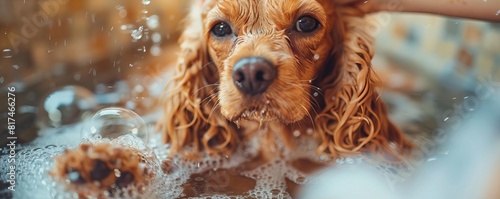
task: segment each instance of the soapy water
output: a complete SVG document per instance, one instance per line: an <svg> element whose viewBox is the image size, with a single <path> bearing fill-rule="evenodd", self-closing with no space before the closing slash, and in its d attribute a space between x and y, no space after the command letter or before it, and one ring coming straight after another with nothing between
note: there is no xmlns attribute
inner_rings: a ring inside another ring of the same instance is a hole
<svg viewBox="0 0 500 199"><path fill-rule="evenodd" d="M76 194L67 190L48 175L54 164L53 158L63 153L65 149L75 148L81 143L110 143L115 146L137 149L148 160L147 164L156 174L145 187L140 188L131 186L124 190L120 198L174 198L194 196L201 198L296 198L367 198L407 198L400 193L411 192L414 198L444 198L457 191L446 189L451 178L444 178L438 181L443 184L436 184L433 176L440 176L435 170L448 173L457 169L452 165L461 164L468 159L486 162L493 159L494 154L484 151L496 151L489 148L499 136L494 136L495 129L494 120L500 119L499 115L485 114L484 110L471 117L472 124L467 123L459 136L468 136L465 140L474 140L483 145L463 148L465 142L463 137L452 140L451 144L443 146L436 152L428 150L433 146L432 140L414 139L419 148L415 154L415 161L399 164L372 161L369 157L350 157L331 160L325 156L315 154L314 150L317 143L299 135L308 135L299 131L297 142L297 149L293 152L286 150L283 143L276 144L280 154L267 162L249 170L238 169L239 166L244 165L258 154L259 143L257 139L250 139L240 145L232 156L206 156L196 161L187 161L169 155L169 146L160 142L161 135L146 131L151 138L145 140L131 132L116 136L107 136L106 132L96 136L80 137L82 131L90 131L87 121L61 127L42 130L39 138L29 145L24 146L17 152L16 190L13 194L14 198L77 198ZM319 163L327 166L311 174L304 172L293 165L292 161L308 158L311 163ZM241 182L234 179L242 179L253 182L248 190L237 192L226 190ZM459 170L449 175L460 176L460 183L467 184L468 177ZM159 116L152 113L153 116L145 116L144 123L151 125ZM301 191L294 194L290 184L306 187ZM132 111L111 108L111 110L119 110L126 115L133 113ZM482 132L472 137L464 131ZM95 118L107 118L101 116L107 111L100 111ZM0 173L8 173L7 167L3 166L0 169ZM1 155L1 161L6 162L7 155ZM476 169L485 167L480 165L467 167ZM144 120L138 117L136 123L140 124ZM485 159L472 158L478 154ZM2 175L0 180L7 181L6 176ZM8 150L4 149L1 154L7 154ZM457 153L463 154L465 158L460 158ZM484 183L476 186L484 187ZM438 167L432 167L437 163ZM453 151L449 156L449 151Z"/></svg>
<svg viewBox="0 0 500 199"><path fill-rule="evenodd" d="M298 150L292 151L285 150L284 143L276 143L276 147L280 151L281 155L258 167L245 170L237 168L252 160L258 153L259 144L257 139L252 139L240 144L238 150L230 156L207 156L197 161L186 161L169 155L169 145L161 143L161 135L154 133L152 127L162 113L151 112L141 117L133 111L122 108L110 107L96 112L94 116L75 124L67 124L53 128L48 128L40 131L38 138L28 145L21 147L16 158L18 165L16 171L16 192L12 192L15 198L74 198L78 196L73 192L69 191L49 176L48 172L53 169L55 157L63 153L65 149L75 149L79 144L88 142L95 143L105 142L124 147L137 149L146 156L155 160L150 163L157 174L146 187L139 190L131 191L124 190L124 194L134 193L129 198L175 198L187 196L200 196L214 198L291 198L295 193L290 193L290 182L298 186L321 183L319 180L293 166L291 162L300 159L309 159L314 162L326 165L334 164L338 167L357 165L364 163L364 158L343 158L332 160L326 154L320 155L315 153L317 143L306 138L313 133L313 129L308 129L304 132L298 131L294 133ZM404 181L411 172L413 168L411 163L400 165L393 165L386 163L379 163L369 165L383 175L387 186L393 191L396 185ZM253 182L245 191L236 192L227 191L240 179ZM0 173L8 173L7 166L1 166ZM193 185L191 193L187 193L186 184ZM2 163L6 163L7 155L0 156ZM71 111L71 107L75 108L80 106L69 106L64 111ZM0 180L6 182L7 176L2 175ZM4 149L3 154L8 154L8 150Z"/></svg>
<svg viewBox="0 0 500 199"><path fill-rule="evenodd" d="M147 164L151 167L156 175L146 186L139 189L133 186L125 189L120 197L141 198L176 198L185 196L185 183L193 185L194 193L188 194L187 196L197 195L209 198L292 198L288 188L287 181L300 185L320 183L320 181L292 166L291 161L307 158L314 162L325 164L334 164L327 158L315 154L314 150L316 145L314 141L306 139L298 139L298 153L292 153L286 150L283 143L276 144L282 154L267 162L250 170L239 170L238 167L256 156L258 152L259 144L257 138L248 140L240 145L234 154L230 156L206 156L196 161L189 161L169 156L169 146L158 142L161 138L159 134L152 134L145 129L142 133L150 134L151 139L146 139L135 131L128 129L118 129L128 133L110 135L105 125L113 125L123 119L138 126L145 125L144 121L132 111L120 108L106 108L96 113L92 119L75 124L62 127L42 130L39 138L30 145L25 146L18 152L16 173L16 190L13 194L14 198L77 198L76 193L69 191L49 176L48 172L53 169L55 157L63 153L65 149L74 149L81 143L110 143L115 146L137 149L148 160ZM407 164L404 168L394 165L380 163L369 166L385 176L385 181L391 189L411 173L411 165ZM255 186L241 193L225 191L232 184L231 179L244 178L255 181ZM358 165L364 163L364 158L342 158L335 160L336 167ZM0 173L8 173L7 167L1 167ZM153 117L146 117L149 124L157 118ZM0 160L5 163L7 156L3 155ZM207 181L201 186L194 186L197 183ZM1 181L8 180L2 175ZM92 132L89 136L83 132ZM212 175L203 175L208 172Z"/></svg>

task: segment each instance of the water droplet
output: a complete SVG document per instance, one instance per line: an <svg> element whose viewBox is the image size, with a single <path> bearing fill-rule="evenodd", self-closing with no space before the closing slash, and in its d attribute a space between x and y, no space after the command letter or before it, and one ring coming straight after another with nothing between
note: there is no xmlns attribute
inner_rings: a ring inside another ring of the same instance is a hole
<svg viewBox="0 0 500 199"><path fill-rule="evenodd" d="M5 79L4 79L3 75L1 78L0 76L0 83L3 83Z"/></svg>
<svg viewBox="0 0 500 199"><path fill-rule="evenodd" d="M321 57L317 54L315 54L313 58L315 59L313 60L317 60Z"/></svg>
<svg viewBox="0 0 500 199"><path fill-rule="evenodd" d="M335 96L332 96L331 99L334 100L336 99Z"/></svg>
<svg viewBox="0 0 500 199"><path fill-rule="evenodd" d="M15 69L19 69L20 68L19 65L14 64L14 65L11 66Z"/></svg>
<svg viewBox="0 0 500 199"><path fill-rule="evenodd" d="M295 130L293 133L294 138L295 137L299 137L301 133L299 130Z"/></svg>
<svg viewBox="0 0 500 199"><path fill-rule="evenodd" d="M14 54L12 50L10 49L3 49L2 53L2 57L8 59L6 58L10 58L13 57L13 53Z"/></svg>
<svg viewBox="0 0 500 199"><path fill-rule="evenodd" d="M97 102L95 101L93 93L87 89L83 87L77 86L67 86L59 90L57 90L50 94L48 96L45 100L42 107L38 110L42 110L39 118L43 127L58 127L62 125L74 123L79 121L88 115L95 110L97 106Z"/></svg>
<svg viewBox="0 0 500 199"><path fill-rule="evenodd" d="M313 133L313 129L312 128L308 128L306 131L306 132L308 135L312 135Z"/></svg>
<svg viewBox="0 0 500 199"><path fill-rule="evenodd" d="M133 39L138 40L142 38L143 34L143 26L141 26L137 29L132 31L131 35Z"/></svg>
<svg viewBox="0 0 500 199"><path fill-rule="evenodd" d="M148 18L146 22L147 26L151 29L155 29L159 27L159 17L157 15L153 15L149 17Z"/></svg>
<svg viewBox="0 0 500 199"><path fill-rule="evenodd" d="M500 14L500 10L498 10L496 14L496 16L499 16Z"/></svg>
<svg viewBox="0 0 500 199"><path fill-rule="evenodd" d="M149 0L142 0L142 4L145 5L149 5L151 1Z"/></svg>
<svg viewBox="0 0 500 199"><path fill-rule="evenodd" d="M116 177L120 177L121 176L121 172L117 169L114 169L114 173Z"/></svg>
<svg viewBox="0 0 500 199"><path fill-rule="evenodd" d="M155 56L159 56L161 53L162 52L160 47L157 45L153 45L150 50L151 55Z"/></svg>
<svg viewBox="0 0 500 199"><path fill-rule="evenodd" d="M90 121L89 126L83 133L82 137L87 138L91 138L100 135L104 138L109 138L114 139L122 136L131 134L136 137L140 138L147 143L148 141L149 130L143 119L133 111L127 109L116 107L111 107L109 108L105 108L101 110L94 114Z"/></svg>
<svg viewBox="0 0 500 199"><path fill-rule="evenodd" d="M142 52L146 52L146 49L144 45L142 48L138 48L137 51Z"/></svg>
<svg viewBox="0 0 500 199"><path fill-rule="evenodd" d="M120 18L125 18L127 15L127 10L123 9L121 10L120 10L118 14Z"/></svg>
<svg viewBox="0 0 500 199"><path fill-rule="evenodd" d="M124 24L126 25L121 25L120 28L122 30L126 30L134 28L133 27L133 25L129 24Z"/></svg>
<svg viewBox="0 0 500 199"><path fill-rule="evenodd" d="M140 93L144 92L145 89L144 88L142 85L137 85L134 87L134 91Z"/></svg>
<svg viewBox="0 0 500 199"><path fill-rule="evenodd" d="M136 109L137 105L135 101L128 101L127 103L126 101L125 107L128 109L132 110Z"/></svg>
<svg viewBox="0 0 500 199"><path fill-rule="evenodd" d="M152 41L155 43L159 43L161 40L161 34L157 32L154 32L152 35Z"/></svg>
<svg viewBox="0 0 500 199"><path fill-rule="evenodd" d="M447 117L443 120L446 122L449 118L450 117Z"/></svg>
<svg viewBox="0 0 500 199"><path fill-rule="evenodd" d="M315 97L316 97L320 94L318 92L314 92L313 95Z"/></svg>
<svg viewBox="0 0 500 199"><path fill-rule="evenodd" d="M76 73L75 75L74 73L74 78L76 81L80 81L81 77L82 76L78 73Z"/></svg>

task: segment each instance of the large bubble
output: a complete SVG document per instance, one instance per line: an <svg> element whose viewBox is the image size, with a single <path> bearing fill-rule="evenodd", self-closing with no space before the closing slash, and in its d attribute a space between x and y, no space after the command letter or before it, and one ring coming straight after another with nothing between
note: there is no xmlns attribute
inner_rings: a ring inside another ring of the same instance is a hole
<svg viewBox="0 0 500 199"><path fill-rule="evenodd" d="M49 94L42 105L39 110L39 118L38 124L41 128L50 127L59 127L63 125L70 124L78 122L95 111L98 105L92 92L85 88L80 86L66 86Z"/></svg>
<svg viewBox="0 0 500 199"><path fill-rule="evenodd" d="M149 141L149 131L148 127L144 121L139 115L132 111L127 109L116 107L109 107L98 111L88 122L88 128L84 129L82 133L82 138L105 138L114 139L126 135L132 135L141 139L146 143L150 142Z"/></svg>

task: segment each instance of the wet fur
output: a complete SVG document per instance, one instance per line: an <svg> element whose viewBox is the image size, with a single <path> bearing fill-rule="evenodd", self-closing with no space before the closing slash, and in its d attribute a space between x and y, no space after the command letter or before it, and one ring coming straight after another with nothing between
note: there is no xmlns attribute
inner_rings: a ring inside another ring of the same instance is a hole
<svg viewBox="0 0 500 199"><path fill-rule="evenodd" d="M297 129L304 131L308 128L314 128L314 135L319 141L318 152L329 154L332 158L363 153L382 154L386 157L398 160L411 149L412 145L396 127L390 122L384 105L376 91L379 82L371 66L371 60L374 54L373 47L373 38L370 34L372 24L364 18L364 13L354 5L338 7L330 0L209 0L193 6L187 19L187 23L180 41L181 52L177 63L175 75L165 90L164 106L164 115L158 123L159 130L163 133L164 141L171 144L171 153L193 154L202 151L212 154L230 154L242 140L254 135L263 125L269 128L270 133L278 133L287 145L291 145L292 132ZM232 67L239 59L250 56L263 56L276 66L278 73L277 78L265 93L256 98L247 97L241 94L234 85L231 78ZM318 30L306 35L293 31L293 26L298 17L305 15L314 16L321 24ZM230 39L215 38L210 32L211 27L221 21L228 21L237 35ZM264 139L270 139L274 136L268 136Z"/></svg>

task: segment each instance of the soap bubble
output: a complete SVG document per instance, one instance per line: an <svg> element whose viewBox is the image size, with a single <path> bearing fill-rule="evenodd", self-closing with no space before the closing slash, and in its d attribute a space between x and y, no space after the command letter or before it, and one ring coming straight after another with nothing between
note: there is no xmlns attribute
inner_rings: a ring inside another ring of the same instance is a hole
<svg viewBox="0 0 500 199"><path fill-rule="evenodd" d="M108 107L110 108L105 108L99 111L93 116L89 122L89 127L83 133L83 138L107 138L114 139L126 135L132 135L141 139L146 143L148 143L149 136L149 130L145 122L139 115L132 111L127 109L116 107Z"/></svg>
<svg viewBox="0 0 500 199"><path fill-rule="evenodd" d="M97 103L92 92L84 87L78 86L66 86L48 95L39 111L40 121L39 119L38 124L41 128L50 127L58 127L63 125L75 123L80 121L87 116L94 112L97 108Z"/></svg>

